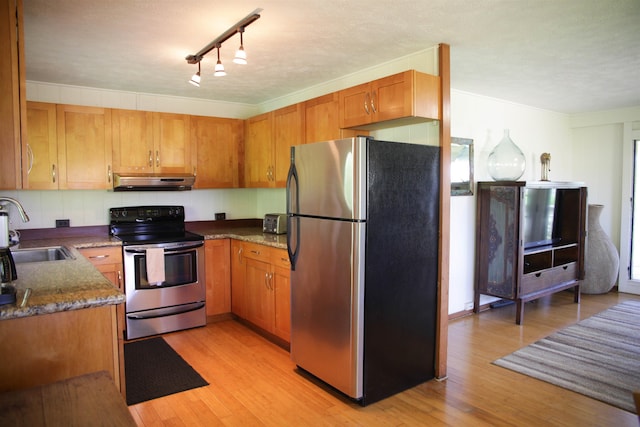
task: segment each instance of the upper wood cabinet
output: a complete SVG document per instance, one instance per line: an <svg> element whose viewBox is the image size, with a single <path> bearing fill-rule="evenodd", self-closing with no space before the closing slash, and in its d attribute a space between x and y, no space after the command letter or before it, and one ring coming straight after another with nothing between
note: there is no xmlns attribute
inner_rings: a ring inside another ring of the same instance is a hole
<svg viewBox="0 0 640 427"><path fill-rule="evenodd" d="M113 109L113 148L114 172L121 173L193 173L190 136L190 115L151 112L132 110L119 110Z"/></svg>
<svg viewBox="0 0 640 427"><path fill-rule="evenodd" d="M415 123L428 120L440 120L440 82L438 76L421 73L414 70L411 70L352 87L339 92L340 116L340 128L362 127L364 129L375 129L389 126L388 121L393 121L392 126Z"/></svg>
<svg viewBox="0 0 640 427"><path fill-rule="evenodd" d="M305 134L304 139L305 143L310 143L350 137L360 135L368 135L368 132L345 129L341 129L339 118L339 96L338 92L327 94L304 102L304 112Z"/></svg>
<svg viewBox="0 0 640 427"><path fill-rule="evenodd" d="M286 181L290 165L291 151L292 146L299 145L304 143L304 118L303 105L299 103L273 111L273 128L272 132L273 140L273 149L274 175L275 186L283 188L286 186Z"/></svg>
<svg viewBox="0 0 640 427"><path fill-rule="evenodd" d="M21 141L24 135L24 126L20 121L26 114L24 43L22 15L22 0L7 0L0 3L0 152L2 152L2 159L0 163L0 189L18 189L22 187L21 155Z"/></svg>
<svg viewBox="0 0 640 427"><path fill-rule="evenodd" d="M153 113L154 129L154 160L155 158L154 171L157 173L192 173L192 163L190 136L190 116L188 115L165 113Z"/></svg>
<svg viewBox="0 0 640 427"><path fill-rule="evenodd" d="M245 129L244 185L249 188L260 187L269 187L273 186L272 155L272 113L265 113L246 120Z"/></svg>
<svg viewBox="0 0 640 427"><path fill-rule="evenodd" d="M113 158L113 168L115 173L153 173L155 164L155 153L153 133L153 113L144 111L112 109L112 118Z"/></svg>
<svg viewBox="0 0 640 427"><path fill-rule="evenodd" d="M285 187L290 161L290 150L291 146L302 144L304 140L304 125L303 104L296 104L256 116L246 121L245 140L245 187Z"/></svg>
<svg viewBox="0 0 640 427"><path fill-rule="evenodd" d="M63 105L56 105L56 112L59 171L59 189L112 189L112 136L111 110L104 108Z"/></svg>
<svg viewBox="0 0 640 427"><path fill-rule="evenodd" d="M195 188L234 188L239 187L240 176L239 171L239 152L242 146L244 131L243 120L200 116L191 116L191 139L192 161L196 175Z"/></svg>
<svg viewBox="0 0 640 427"><path fill-rule="evenodd" d="M56 125L56 105L51 103L27 102L27 129L26 136L23 140L24 165L23 170L23 189L58 189L59 180L58 174L58 155Z"/></svg>

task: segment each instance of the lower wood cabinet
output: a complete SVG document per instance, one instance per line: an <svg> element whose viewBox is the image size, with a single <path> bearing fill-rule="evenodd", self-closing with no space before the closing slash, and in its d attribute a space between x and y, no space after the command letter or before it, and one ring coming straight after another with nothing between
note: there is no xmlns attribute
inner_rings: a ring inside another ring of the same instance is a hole
<svg viewBox="0 0 640 427"><path fill-rule="evenodd" d="M286 250L248 242L233 241L232 246L232 310L234 314L267 332L287 342L290 342L290 289L289 276L290 266Z"/></svg>
<svg viewBox="0 0 640 427"><path fill-rule="evenodd" d="M79 252L86 258L108 279L124 293L122 249L120 246L114 246L112 247L104 247L86 248L78 249Z"/></svg>
<svg viewBox="0 0 640 427"><path fill-rule="evenodd" d="M105 246L103 247L82 248L77 250L94 265L96 269L120 290L124 293L122 246ZM117 344L116 350L118 355L117 360L118 365L116 383L125 399L126 397L124 355L125 308L124 304L119 304L115 308Z"/></svg>
<svg viewBox="0 0 640 427"><path fill-rule="evenodd" d="M205 265L206 287L206 316L212 316L226 314L231 312L231 281L230 258L230 239L220 239L218 240L205 240Z"/></svg>

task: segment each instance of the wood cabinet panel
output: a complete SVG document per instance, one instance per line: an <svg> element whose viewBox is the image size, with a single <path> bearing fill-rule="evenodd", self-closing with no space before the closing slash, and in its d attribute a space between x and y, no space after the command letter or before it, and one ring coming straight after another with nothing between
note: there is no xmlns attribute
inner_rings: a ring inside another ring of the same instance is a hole
<svg viewBox="0 0 640 427"><path fill-rule="evenodd" d="M244 136L244 126L242 120L199 116L191 116L191 123L192 163L195 167L196 179L194 188L239 188L240 180L239 154Z"/></svg>
<svg viewBox="0 0 640 427"><path fill-rule="evenodd" d="M287 342L290 342L290 265L286 250L248 242L234 241L232 243L232 307L233 313L264 330Z"/></svg>
<svg viewBox="0 0 640 427"><path fill-rule="evenodd" d="M192 173L192 163L190 136L190 116L181 114L163 113L153 113L154 129L154 171L157 173Z"/></svg>
<svg viewBox="0 0 640 427"><path fill-rule="evenodd" d="M399 73L339 91L340 113L340 127L345 128L361 127L363 129L373 129L440 119L440 84L439 77L411 70Z"/></svg>
<svg viewBox="0 0 640 427"><path fill-rule="evenodd" d="M151 112L132 110L127 110L113 109L112 115L113 159L113 170L117 173L152 173L154 170L154 150L153 127L153 116Z"/></svg>
<svg viewBox="0 0 640 427"><path fill-rule="evenodd" d="M10 353L7 346L2 353L3 362L0 366L0 392L38 386L98 371L107 371L120 388L120 373L115 326L115 306L104 306L21 318L0 321L0 342L10 343Z"/></svg>
<svg viewBox="0 0 640 427"><path fill-rule="evenodd" d="M286 250L271 249L271 256L273 280L274 319L273 328L274 334L290 343L291 324L290 287L290 264L287 252Z"/></svg>
<svg viewBox="0 0 640 427"><path fill-rule="evenodd" d="M24 46L22 0L9 0L0 3L0 67L0 152L2 152L2 158L0 166L0 189L18 189L22 187L21 155L21 143L25 133L24 126L21 122L21 117L26 117L26 106Z"/></svg>
<svg viewBox="0 0 640 427"><path fill-rule="evenodd" d="M207 316L229 313L231 312L231 288L230 243L230 239L220 239L218 240L205 240L205 247L206 291L206 312Z"/></svg>
<svg viewBox="0 0 640 427"><path fill-rule="evenodd" d="M117 287L124 292L123 273L123 267L122 248L119 246L109 247L103 246L105 247L86 248L78 249L79 252L86 258L107 278Z"/></svg>
<svg viewBox="0 0 640 427"><path fill-rule="evenodd" d="M58 157L60 180L59 189L107 189L112 188L112 161L111 110L104 108L63 105L57 105L56 117L57 124Z"/></svg>
<svg viewBox="0 0 640 427"><path fill-rule="evenodd" d="M299 103L251 118L246 121L245 156L245 187L272 187L285 188L290 163L290 147L303 143L304 136L303 132L304 126L303 104Z"/></svg>
<svg viewBox="0 0 640 427"><path fill-rule="evenodd" d="M254 188L267 187L271 187L272 167L272 113L265 113L246 120L245 137L245 187Z"/></svg>
<svg viewBox="0 0 640 427"><path fill-rule="evenodd" d="M269 263L250 258L246 258L245 295L246 319L257 326L267 331L272 331L273 315L273 304L272 299L273 295L270 288L270 278L271 268Z"/></svg>
<svg viewBox="0 0 640 427"><path fill-rule="evenodd" d="M27 129L26 136L23 140L23 150L26 156L25 167L23 177L23 189L42 189L46 190L57 189L59 180L56 173L58 168L58 157L56 123L56 105L51 103L27 102Z"/></svg>
<svg viewBox="0 0 640 427"><path fill-rule="evenodd" d="M305 143L310 143L350 137L361 135L368 135L368 131L344 129L341 129L340 123L339 102L338 103L339 96L338 91L309 100L304 103L305 114L304 118L305 128Z"/></svg>
<svg viewBox="0 0 640 427"><path fill-rule="evenodd" d="M303 104L299 103L283 108L279 109L273 112L273 161L274 175L273 179L275 187L284 188L285 186L290 164L290 159L291 147L297 145L304 143L304 117Z"/></svg>
<svg viewBox="0 0 640 427"><path fill-rule="evenodd" d="M243 243L237 240L231 240L231 309L232 313L242 318L245 318L245 299L244 295L246 270L246 266L243 254L244 250Z"/></svg>

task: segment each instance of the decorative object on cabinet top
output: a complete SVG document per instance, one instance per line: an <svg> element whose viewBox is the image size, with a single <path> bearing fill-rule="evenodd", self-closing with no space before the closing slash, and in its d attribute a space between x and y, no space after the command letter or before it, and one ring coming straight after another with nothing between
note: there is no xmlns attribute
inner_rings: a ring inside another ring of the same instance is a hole
<svg viewBox="0 0 640 427"><path fill-rule="evenodd" d="M505 129L501 141L497 144L489 155L488 160L488 171L492 178L497 181L517 181L524 173L526 164L526 160L523 153L510 137L509 133L509 129Z"/></svg>

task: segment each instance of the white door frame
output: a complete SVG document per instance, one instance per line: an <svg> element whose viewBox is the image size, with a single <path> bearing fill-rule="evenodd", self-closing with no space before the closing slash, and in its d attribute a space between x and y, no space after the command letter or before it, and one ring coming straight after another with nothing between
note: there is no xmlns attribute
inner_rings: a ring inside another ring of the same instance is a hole
<svg viewBox="0 0 640 427"><path fill-rule="evenodd" d="M636 294L640 294L640 281L630 279L631 251L632 231L631 223L633 208L633 169L635 161L634 156L634 140L640 140L640 130L633 130L632 126L632 122L625 122L623 133L623 151L621 193L621 198L622 202L621 211L620 248L620 265L618 283L620 292ZM637 215L636 227L640 227L640 211ZM640 174L640 169L636 172Z"/></svg>

